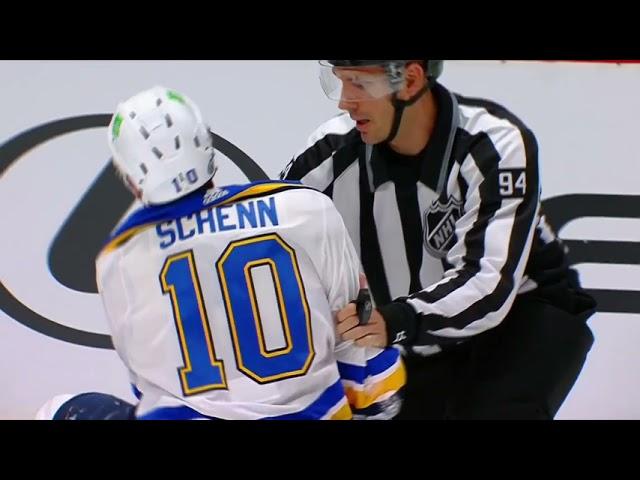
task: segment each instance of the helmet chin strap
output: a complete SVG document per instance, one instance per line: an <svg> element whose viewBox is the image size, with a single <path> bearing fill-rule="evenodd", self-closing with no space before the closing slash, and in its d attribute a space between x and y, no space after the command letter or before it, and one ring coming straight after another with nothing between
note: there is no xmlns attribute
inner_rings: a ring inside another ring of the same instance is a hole
<svg viewBox="0 0 640 480"><path fill-rule="evenodd" d="M391 99L392 104L394 107L394 117L392 127L389 135L383 143L391 143L398 133L404 111L405 108L414 104L425 94L431 89L435 81L434 77L429 77L426 83L414 96L407 100L402 100L398 98L397 93L394 93Z"/></svg>

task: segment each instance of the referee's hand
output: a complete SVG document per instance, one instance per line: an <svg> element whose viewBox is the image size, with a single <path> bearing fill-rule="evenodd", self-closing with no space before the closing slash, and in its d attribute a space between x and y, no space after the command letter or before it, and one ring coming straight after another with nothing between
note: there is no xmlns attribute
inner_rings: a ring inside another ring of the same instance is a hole
<svg viewBox="0 0 640 480"><path fill-rule="evenodd" d="M373 311L367 324L360 326L355 303L349 303L345 308L338 312L337 317L337 324L336 331L344 341L353 340L357 346L366 347L376 347L383 348L387 346L387 334L385 321L377 309Z"/></svg>

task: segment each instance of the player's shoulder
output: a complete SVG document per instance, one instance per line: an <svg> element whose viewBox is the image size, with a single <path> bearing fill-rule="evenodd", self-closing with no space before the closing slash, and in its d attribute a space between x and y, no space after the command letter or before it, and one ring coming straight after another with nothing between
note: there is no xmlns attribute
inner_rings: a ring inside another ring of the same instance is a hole
<svg viewBox="0 0 640 480"><path fill-rule="evenodd" d="M286 213L287 217L295 216L303 218L312 217L322 210L333 207L331 199L315 188L297 181L281 180L261 180L239 185L230 185L210 190L204 194L203 201L205 208L229 205L240 202L256 200L269 202L273 201L279 212Z"/></svg>
<svg viewBox="0 0 640 480"><path fill-rule="evenodd" d="M293 210L309 212L317 212L325 210L329 208L335 208L330 197L314 187L296 181L294 182L287 182L287 186L275 192L276 197L282 202L284 202Z"/></svg>
<svg viewBox="0 0 640 480"><path fill-rule="evenodd" d="M313 187L303 184L299 181L285 180L262 180L239 185L230 185L206 191L203 197L203 204L208 207L234 203L240 201L256 198L272 196L276 196L280 198L295 197L299 203L301 198L318 200L320 198L325 196Z"/></svg>
<svg viewBox="0 0 640 480"><path fill-rule="evenodd" d="M273 194L274 203L277 207L278 212L282 213L287 222L293 222L302 225L309 229L320 228L328 222L333 222L333 218L339 215L333 202L330 197L315 188L296 182L287 182L286 188L276 190Z"/></svg>

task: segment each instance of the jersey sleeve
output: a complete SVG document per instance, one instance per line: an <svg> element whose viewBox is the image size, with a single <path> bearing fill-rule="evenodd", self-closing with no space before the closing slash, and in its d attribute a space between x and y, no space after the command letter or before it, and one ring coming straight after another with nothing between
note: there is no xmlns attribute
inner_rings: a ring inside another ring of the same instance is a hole
<svg viewBox="0 0 640 480"><path fill-rule="evenodd" d="M427 346L454 344L498 325L509 312L519 288L529 256L535 231L540 203L540 191L537 158L537 145L532 133L515 128L506 129L496 132L479 134L474 138L475 146L462 164L460 170L461 182L467 186L464 201L464 212L455 227L457 241L447 254L447 262L452 266L439 282L380 309L387 323L390 340L400 344ZM395 315L393 311L403 302L412 308L410 314Z"/></svg>

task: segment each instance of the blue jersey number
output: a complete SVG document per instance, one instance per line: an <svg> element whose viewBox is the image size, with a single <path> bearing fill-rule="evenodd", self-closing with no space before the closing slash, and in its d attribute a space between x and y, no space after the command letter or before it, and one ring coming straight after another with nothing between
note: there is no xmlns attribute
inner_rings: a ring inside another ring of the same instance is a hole
<svg viewBox="0 0 640 480"><path fill-rule="evenodd" d="M163 293L170 294L174 319L179 338L184 365L178 371L184 395L187 396L211 390L227 388L223 362L216 357L207 315L203 301L201 289L192 250L167 257L160 276Z"/></svg>
<svg viewBox="0 0 640 480"><path fill-rule="evenodd" d="M309 309L295 253L293 249L276 234L270 234L230 243L216 263L216 267L223 296L238 369L258 383L265 383L302 375L308 371L314 356ZM224 365L216 356L192 251L188 251L168 257L160 275L163 291L171 296L174 316L185 366L178 369L183 390L186 396L210 390L227 388ZM276 296L284 341L284 346L273 349L268 348L260 315L259 299L254 288L252 270L259 267L268 268L272 278Z"/></svg>

